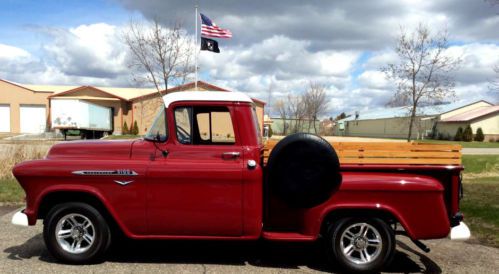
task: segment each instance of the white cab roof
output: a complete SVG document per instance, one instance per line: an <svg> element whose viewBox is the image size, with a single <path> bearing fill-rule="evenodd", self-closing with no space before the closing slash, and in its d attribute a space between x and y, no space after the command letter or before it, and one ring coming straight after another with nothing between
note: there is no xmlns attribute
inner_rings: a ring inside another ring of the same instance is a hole
<svg viewBox="0 0 499 274"><path fill-rule="evenodd" d="M174 92L163 96L163 98L166 108L172 103L180 101L217 101L240 102L246 102L253 103L252 99L247 95L243 93L239 92L232 92L210 91L183 91L179 92Z"/></svg>

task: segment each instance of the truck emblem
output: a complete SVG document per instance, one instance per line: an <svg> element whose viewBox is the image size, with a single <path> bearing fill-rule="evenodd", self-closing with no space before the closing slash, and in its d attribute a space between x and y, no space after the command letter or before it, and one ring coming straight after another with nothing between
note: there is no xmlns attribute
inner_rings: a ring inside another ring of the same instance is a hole
<svg viewBox="0 0 499 274"><path fill-rule="evenodd" d="M131 181L123 181L115 180L113 181L122 186L125 186L133 182L133 180Z"/></svg>
<svg viewBox="0 0 499 274"><path fill-rule="evenodd" d="M78 171L74 171L71 173L77 175L96 176L135 176L139 174L132 170L80 170Z"/></svg>

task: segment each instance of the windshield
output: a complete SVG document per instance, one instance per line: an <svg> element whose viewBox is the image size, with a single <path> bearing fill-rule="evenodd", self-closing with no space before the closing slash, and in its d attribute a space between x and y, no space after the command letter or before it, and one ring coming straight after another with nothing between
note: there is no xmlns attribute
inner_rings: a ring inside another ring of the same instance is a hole
<svg viewBox="0 0 499 274"><path fill-rule="evenodd" d="M168 136L167 129L166 117L165 116L166 109L162 107L161 109L155 118L153 123L151 127L145 136L145 139L149 140L162 141L166 141Z"/></svg>

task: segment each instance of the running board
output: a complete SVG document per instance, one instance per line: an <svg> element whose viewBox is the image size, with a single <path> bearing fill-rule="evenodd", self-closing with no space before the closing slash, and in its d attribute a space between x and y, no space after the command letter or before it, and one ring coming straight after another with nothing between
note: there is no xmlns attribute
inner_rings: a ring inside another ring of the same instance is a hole
<svg viewBox="0 0 499 274"><path fill-rule="evenodd" d="M291 232L269 232L265 231L262 233L262 237L267 240L274 241L279 241L298 242L305 242L314 241L318 238L314 236Z"/></svg>

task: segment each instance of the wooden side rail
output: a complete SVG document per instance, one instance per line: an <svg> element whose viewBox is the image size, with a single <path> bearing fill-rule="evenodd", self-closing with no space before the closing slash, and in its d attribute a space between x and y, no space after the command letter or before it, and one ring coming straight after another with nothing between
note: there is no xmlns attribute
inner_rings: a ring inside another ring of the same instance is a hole
<svg viewBox="0 0 499 274"><path fill-rule="evenodd" d="M429 164L442 165L461 165L461 146L453 144L433 144L413 142L331 142L335 150L339 157L340 163L345 164L404 164L425 165ZM277 144L278 140L268 140L265 146L264 155L264 161L266 162L273 147Z"/></svg>

